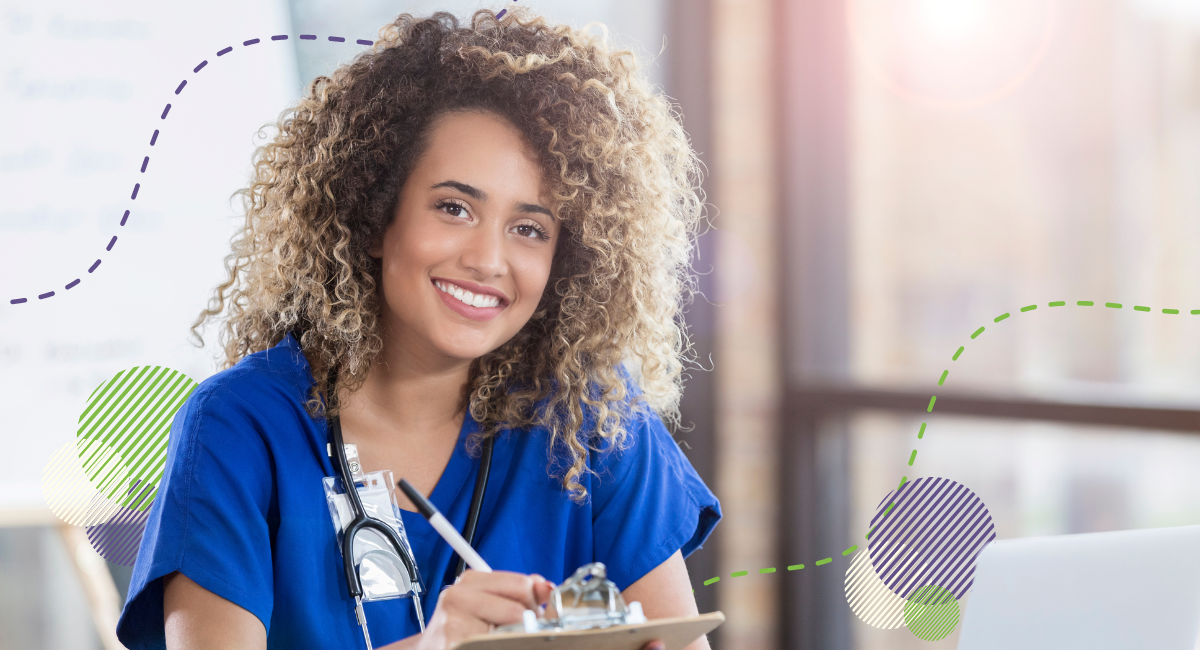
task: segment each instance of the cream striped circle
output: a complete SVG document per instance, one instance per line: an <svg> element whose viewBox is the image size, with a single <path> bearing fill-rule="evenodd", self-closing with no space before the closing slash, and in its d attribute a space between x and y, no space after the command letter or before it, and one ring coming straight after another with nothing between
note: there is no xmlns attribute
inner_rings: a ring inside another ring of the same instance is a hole
<svg viewBox="0 0 1200 650"><path fill-rule="evenodd" d="M107 522L120 508L120 495L103 493L84 470L80 456L81 451L76 441L70 441L54 452L43 470L41 485L43 496L51 511L66 523L79 526L96 526ZM104 446L95 450L95 471L119 484L128 479L128 469L120 455L110 447Z"/></svg>
<svg viewBox="0 0 1200 650"><path fill-rule="evenodd" d="M905 599L893 592L878 576L870 560L870 553L864 549L856 552L845 577L845 594L849 605L856 616L869 625L883 629L893 629L904 625L904 613Z"/></svg>

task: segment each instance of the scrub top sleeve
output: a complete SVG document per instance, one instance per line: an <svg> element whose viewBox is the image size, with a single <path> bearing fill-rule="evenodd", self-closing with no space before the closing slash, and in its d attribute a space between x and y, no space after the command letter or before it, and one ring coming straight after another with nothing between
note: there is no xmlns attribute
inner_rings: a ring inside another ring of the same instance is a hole
<svg viewBox="0 0 1200 650"><path fill-rule="evenodd" d="M622 591L681 550L685 558L704 543L721 517L719 501L703 482L665 427L660 417L648 408L633 411L625 424L628 435L624 450L610 448L594 453L591 495L593 506L593 527L595 559L606 564L608 576Z"/></svg>
<svg viewBox="0 0 1200 650"><path fill-rule="evenodd" d="M205 589L253 613L268 630L273 606L272 536L268 521L272 511L273 463L261 433L262 421L252 408L232 391L218 386L198 389L182 407L172 423L164 475L150 513L131 580L129 596L117 628L118 637L128 649L165 648L162 577L178 570Z"/></svg>

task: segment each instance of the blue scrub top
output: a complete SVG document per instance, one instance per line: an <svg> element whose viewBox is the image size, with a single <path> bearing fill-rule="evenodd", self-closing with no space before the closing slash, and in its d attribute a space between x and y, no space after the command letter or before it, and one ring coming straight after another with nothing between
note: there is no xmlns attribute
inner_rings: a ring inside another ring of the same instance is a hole
<svg viewBox="0 0 1200 650"><path fill-rule="evenodd" d="M273 348L244 357L238 364L203 381L174 417L164 475L148 520L117 631L118 639L129 649L165 648L162 577L176 571L257 616L267 629L267 648L366 648L345 581L339 549L320 479L335 475L327 450L327 421L311 419L303 406L314 379L297 340L290 334ZM608 576L623 590L680 550L685 557L701 546L721 517L719 502L701 480L657 416L647 409L626 422L631 446L622 451L591 452L588 466L599 474L580 477L590 496L582 505L572 502L550 470L549 432L541 427L503 432L495 441L492 466L474 546L494 569L539 574L558 584L584 564L599 560L608 566ZM466 453L465 440L479 426L467 413L454 452L431 495L431 500L460 531L464 526L480 462ZM425 587L421 602L427 619L432 616L453 552L419 513L400 511ZM417 619L408 598L364 604L374 647L379 647L418 633ZM639 390L626 374L631 392Z"/></svg>

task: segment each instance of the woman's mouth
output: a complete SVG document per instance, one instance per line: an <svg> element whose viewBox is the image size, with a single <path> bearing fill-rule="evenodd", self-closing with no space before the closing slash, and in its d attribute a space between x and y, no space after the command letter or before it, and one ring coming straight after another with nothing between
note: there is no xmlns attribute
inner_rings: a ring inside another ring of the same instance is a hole
<svg viewBox="0 0 1200 650"><path fill-rule="evenodd" d="M434 279L432 283L441 299L450 309L463 316L472 320L485 321L490 320L500 313L505 307L504 302L498 297L491 295L473 293L457 285L441 280Z"/></svg>

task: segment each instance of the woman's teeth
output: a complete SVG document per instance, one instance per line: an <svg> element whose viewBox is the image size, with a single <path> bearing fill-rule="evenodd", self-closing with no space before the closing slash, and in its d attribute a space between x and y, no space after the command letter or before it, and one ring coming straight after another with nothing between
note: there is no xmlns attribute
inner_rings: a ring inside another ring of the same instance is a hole
<svg viewBox="0 0 1200 650"><path fill-rule="evenodd" d="M440 290L452 296L462 302L469 305L480 308L498 307L500 301L498 297L484 294L475 294L455 285L439 281L435 281L435 286Z"/></svg>

